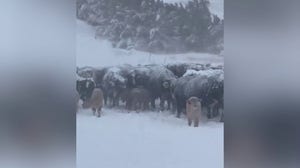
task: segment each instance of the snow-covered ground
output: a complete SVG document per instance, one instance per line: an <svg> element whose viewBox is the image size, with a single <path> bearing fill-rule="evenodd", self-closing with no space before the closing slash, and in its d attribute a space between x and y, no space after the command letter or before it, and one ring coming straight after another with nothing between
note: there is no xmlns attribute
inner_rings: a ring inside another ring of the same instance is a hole
<svg viewBox="0 0 300 168"><path fill-rule="evenodd" d="M113 110L104 108L102 118L93 117L91 111L87 110L80 111L77 116L77 168L92 168L96 167L111 168L191 168L195 167L216 168L223 168L223 124L215 122L202 122L198 128L190 127L187 126L187 121L183 119L179 119L168 113L151 112L129 113L124 110Z"/></svg>
<svg viewBox="0 0 300 168"><path fill-rule="evenodd" d="M77 116L77 168L97 168L101 167L106 168L185 168L200 167L219 168L223 167L223 124L218 122L203 120L198 128L188 127L186 119L182 118L180 119L176 118L174 114L154 112L129 113L124 110L118 109L110 109L104 108L102 118L93 117L91 110L80 110ZM113 48L108 41L94 39L94 29L80 21L77 21L77 66L91 66L95 67L102 66L115 65L127 63L132 64L167 63L186 62L223 64L223 57L213 55L193 53L189 54L163 55L149 55L148 53L136 51L127 51Z"/></svg>
<svg viewBox="0 0 300 168"><path fill-rule="evenodd" d="M224 18L224 0L209 0L210 2L210 7L209 5L210 11L214 14L215 14L221 18ZM164 2L169 3L186 3L192 0L163 0Z"/></svg>
<svg viewBox="0 0 300 168"><path fill-rule="evenodd" d="M217 65L224 63L224 58L221 56L209 54L196 53L176 54L161 55L157 54L150 54L150 53L133 50L130 51L121 49L113 48L109 41L105 40L95 39L95 32L94 28L81 21L77 20L77 36L76 45L77 43L76 52L77 66L81 67L86 66L94 66L92 67L106 66L124 64L135 64L133 65L142 64L149 64L153 63L162 64L183 62L202 63L211 63Z"/></svg>

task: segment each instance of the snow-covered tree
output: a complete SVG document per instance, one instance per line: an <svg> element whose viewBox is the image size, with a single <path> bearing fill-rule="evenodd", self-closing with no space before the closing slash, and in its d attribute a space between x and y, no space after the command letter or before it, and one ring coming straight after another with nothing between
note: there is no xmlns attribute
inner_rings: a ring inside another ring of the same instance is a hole
<svg viewBox="0 0 300 168"><path fill-rule="evenodd" d="M206 0L191 0L186 5L175 3L176 4L165 3L161 0L77 0L77 18L97 27L96 36L108 39L117 47L129 49L133 47L139 50L144 50L152 52L183 52L187 51L204 52L212 52L217 53L221 51L223 47L223 34L224 29L223 22L220 18L211 14L208 7L210 1Z"/></svg>

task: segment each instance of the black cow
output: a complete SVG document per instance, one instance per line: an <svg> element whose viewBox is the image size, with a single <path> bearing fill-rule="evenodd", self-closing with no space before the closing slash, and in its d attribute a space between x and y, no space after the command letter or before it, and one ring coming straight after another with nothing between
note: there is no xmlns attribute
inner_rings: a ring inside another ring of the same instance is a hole
<svg viewBox="0 0 300 168"><path fill-rule="evenodd" d="M128 77L129 73L133 68L132 66L128 65L121 65L123 66L119 66L108 68L107 71L103 77L103 90L105 90L107 96L110 101L111 106L115 106L119 105L119 100L121 93L125 91L127 89L128 83Z"/></svg>
<svg viewBox="0 0 300 168"><path fill-rule="evenodd" d="M224 83L223 78L223 71L212 71L213 73L208 74L204 70L203 73L195 74L190 75L182 77L178 79L175 85L174 93L176 101L177 107L177 117L180 117L180 114L185 111L185 103L188 98L194 96L200 98L202 106L207 108L208 112L207 114L208 118L215 117L217 114L221 104L223 104Z"/></svg>
<svg viewBox="0 0 300 168"><path fill-rule="evenodd" d="M195 75L188 75L190 76L185 76L178 79L175 83L174 90L174 94L173 92L176 101L177 115L178 119L183 111L184 112L185 112L186 100L189 98L186 96L185 89L187 86L190 80L194 79L197 76Z"/></svg>
<svg viewBox="0 0 300 168"><path fill-rule="evenodd" d="M130 73L128 77L128 88L143 87L150 91L151 97L151 106L154 110L155 108L155 100L160 97L160 104L161 110L164 110L164 105L166 100L168 103L168 109L170 109L170 106L173 101L172 100L172 96L171 92L173 84L176 79L176 76L169 70L163 66L157 65L146 65L144 66L138 66L133 69Z"/></svg>
<svg viewBox="0 0 300 168"><path fill-rule="evenodd" d="M93 91L95 87L95 82L94 84L93 80L89 79L85 79L81 80L77 80L76 83L76 89L80 96L80 99L84 101L91 97Z"/></svg>
<svg viewBox="0 0 300 168"><path fill-rule="evenodd" d="M128 81L127 86L128 88L143 87L148 88L150 76L150 68L147 66L138 66L136 67L135 67L130 71L128 77L127 75Z"/></svg>
<svg viewBox="0 0 300 168"><path fill-rule="evenodd" d="M172 100L172 92L171 94L173 84L171 84L177 79L175 75L169 70L166 68L162 66L156 65L152 65L154 66L149 66L150 72L149 70L149 75L148 88L151 92L151 104L152 108L155 108L155 100L158 98L160 98L160 106L161 110L164 110L164 105L166 100L168 103L168 109L170 109L170 105L173 101Z"/></svg>

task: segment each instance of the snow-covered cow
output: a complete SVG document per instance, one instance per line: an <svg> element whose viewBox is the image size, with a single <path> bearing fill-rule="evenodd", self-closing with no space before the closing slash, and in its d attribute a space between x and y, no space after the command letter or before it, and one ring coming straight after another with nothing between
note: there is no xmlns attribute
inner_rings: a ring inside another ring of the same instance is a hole
<svg viewBox="0 0 300 168"><path fill-rule="evenodd" d="M173 101L172 100L172 92L171 94L173 84L176 80L177 79L175 75L169 70L163 66L157 65L151 65L153 66L149 66L150 70L149 75L150 76L148 84L148 88L151 92L151 102L152 108L155 108L155 99L160 98L160 106L161 110L164 110L165 101L167 101L168 105L168 109L170 109L170 105Z"/></svg>
<svg viewBox="0 0 300 168"><path fill-rule="evenodd" d="M93 74L93 79L96 85L96 87L100 87L101 89L102 85L104 76L108 70L109 67L102 67L104 68L100 68L94 69Z"/></svg>
<svg viewBox="0 0 300 168"><path fill-rule="evenodd" d="M183 75L186 71L188 68L188 64L184 63L179 63L175 64L170 64L166 65L166 68L170 70L172 72L173 72L174 75L178 77L178 78L183 76Z"/></svg>
<svg viewBox="0 0 300 168"><path fill-rule="evenodd" d="M194 96L200 98L202 106L208 109L207 117L210 118L216 116L220 107L220 104L223 104L224 86L224 74L223 70L216 70L208 69L210 70L196 71L192 71L194 72L189 71L182 77L177 80L175 85L174 94L176 100L177 108L177 117L180 117L180 114L185 111L185 103L188 98Z"/></svg>
<svg viewBox="0 0 300 168"><path fill-rule="evenodd" d="M131 88L139 87L143 87L147 88L149 84L150 76L150 68L147 66L142 66L140 65L135 67L129 72L128 79L128 83L127 87L133 89Z"/></svg>
<svg viewBox="0 0 300 168"><path fill-rule="evenodd" d="M94 91L95 85L95 84L93 80L91 79L78 79L76 82L76 89L80 96L80 99L84 101L89 98L92 94L93 89Z"/></svg>
<svg viewBox="0 0 300 168"><path fill-rule="evenodd" d="M150 91L151 97L151 105L154 110L155 108L155 100L160 97L160 104L161 110L164 110L164 105L167 100L168 104L168 109L170 109L170 105L173 101L172 100L172 96L171 92L173 84L176 79L176 77L170 70L163 66L159 65L146 65L142 66L138 66L133 69L130 73L128 77L128 84L129 88L142 87L143 87Z"/></svg>
<svg viewBox="0 0 300 168"><path fill-rule="evenodd" d="M104 89L107 96L110 101L110 104L113 106L119 105L119 100L121 93L125 91L127 88L128 82L128 76L133 67L130 65L122 65L120 66L112 67L108 68L103 78L103 89Z"/></svg>
<svg viewBox="0 0 300 168"><path fill-rule="evenodd" d="M172 72L173 72L174 75L179 78L180 77L181 77L189 70L194 70L198 71L203 70L210 68L208 65L201 64L189 63L177 63L173 64L169 64L165 66L168 69Z"/></svg>
<svg viewBox="0 0 300 168"><path fill-rule="evenodd" d="M189 82L189 81L196 77L196 75L187 75L189 76L184 76L176 80L174 89L173 93L176 101L177 117L179 118L182 112L185 112L185 103L188 97L186 96L185 91L185 87L186 89Z"/></svg>

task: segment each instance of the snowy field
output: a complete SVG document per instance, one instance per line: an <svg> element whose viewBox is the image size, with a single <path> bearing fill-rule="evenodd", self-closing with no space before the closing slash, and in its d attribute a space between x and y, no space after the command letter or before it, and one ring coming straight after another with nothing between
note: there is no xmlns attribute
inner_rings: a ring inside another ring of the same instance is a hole
<svg viewBox="0 0 300 168"><path fill-rule="evenodd" d="M196 167L213 168L223 168L223 123L202 120L198 128L188 127L186 119L183 117L179 119L169 112L142 112L138 114L134 112L129 113L125 110L104 108L102 118L93 117L91 110L80 110L77 116L77 167L80 168L180 168L192 168ZM136 51L127 51L113 48L107 41L94 39L94 30L81 21L77 21L77 66L92 66L96 67L100 66L115 65L127 63L134 64L141 64L158 63L162 64L180 62L206 63L223 64L223 57L214 55L193 53L189 54L163 55L150 55L147 53Z"/></svg>
<svg viewBox="0 0 300 168"><path fill-rule="evenodd" d="M211 121L209 122L201 122L199 128L187 127L187 121L183 119L179 119L168 113L150 112L145 112L137 113L133 112L129 113L123 110L118 110L104 109L102 117L99 118L92 116L92 112L88 110L80 111L77 117L77 168L92 168L96 167L111 168L192 168L196 167L215 168L223 168L223 124Z"/></svg>

